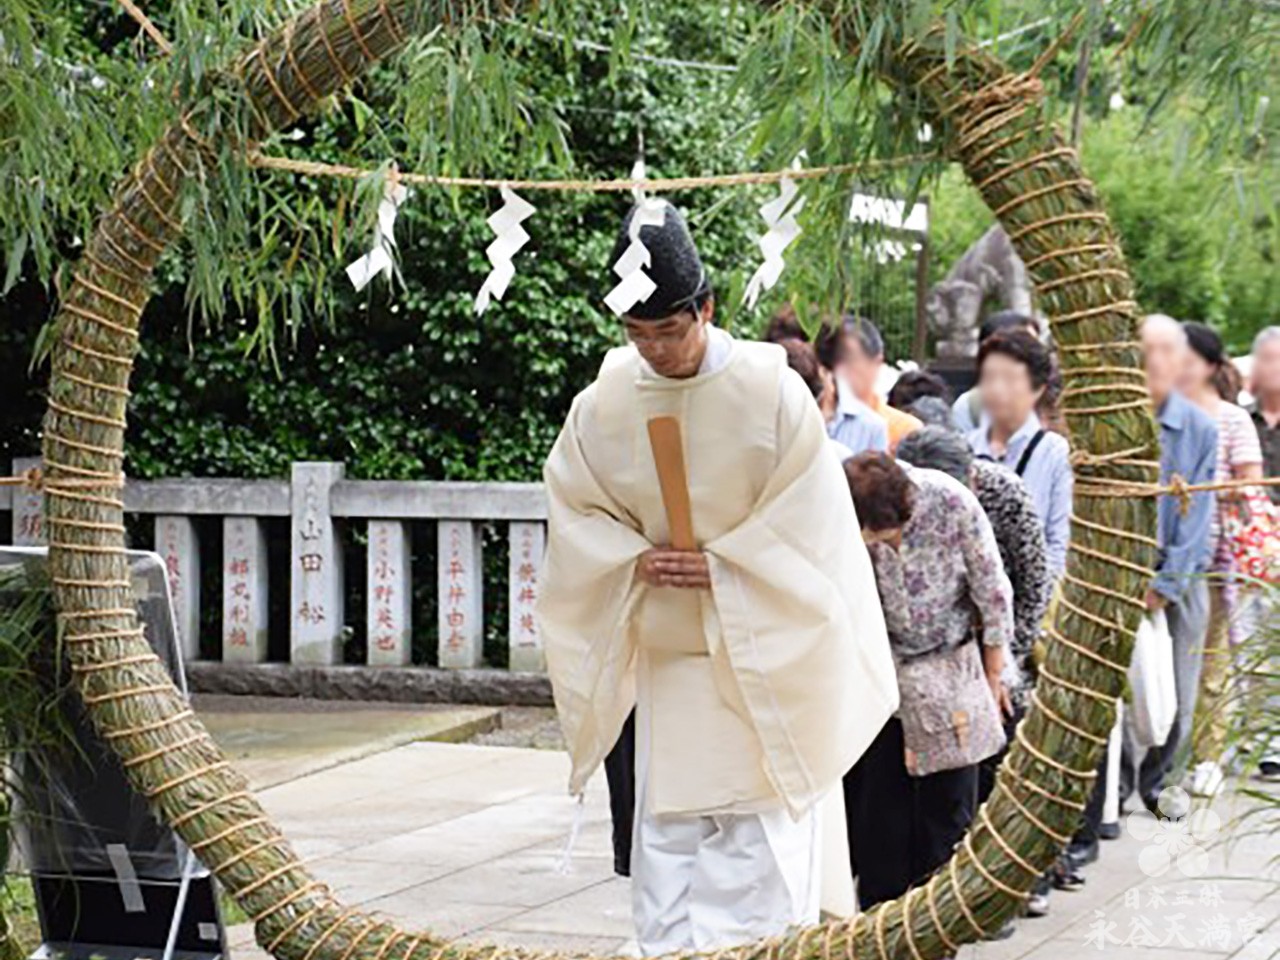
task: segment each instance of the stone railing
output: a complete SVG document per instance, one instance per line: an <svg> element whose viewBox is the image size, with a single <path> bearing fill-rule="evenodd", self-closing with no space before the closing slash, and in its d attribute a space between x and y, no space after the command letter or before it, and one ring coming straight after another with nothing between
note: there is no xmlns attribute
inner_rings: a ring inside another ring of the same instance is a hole
<svg viewBox="0 0 1280 960"><path fill-rule="evenodd" d="M532 613L545 543L546 505L541 484L368 481L345 480L342 463L294 463L289 480L173 479L128 482L124 492L126 512L154 517L155 547L169 568L180 638L188 661L197 660L200 650L201 571L195 517L222 517L221 646L223 663L257 664L266 662L268 647L268 564L265 519L290 518L290 664L301 667L325 667L341 663L343 632L350 613L344 609L344 553L339 533L342 524L359 521L367 525L367 665L404 668L411 665L412 595L413 571L407 523L432 519L437 529L438 664L445 669L462 670L481 667L484 632L481 526L494 521L507 524L510 550L508 617L510 671L543 672L546 663ZM0 487L0 511L10 511L13 545L42 545L42 496L24 487ZM39 460L18 458L11 464L15 476L39 464Z"/></svg>

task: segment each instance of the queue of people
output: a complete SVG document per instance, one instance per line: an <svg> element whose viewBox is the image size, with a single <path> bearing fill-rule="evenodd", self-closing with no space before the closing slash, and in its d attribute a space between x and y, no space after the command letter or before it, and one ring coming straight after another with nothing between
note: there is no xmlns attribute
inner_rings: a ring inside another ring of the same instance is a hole
<svg viewBox="0 0 1280 960"><path fill-rule="evenodd" d="M1025 708L1037 669L1035 650L1055 583L1064 573L1070 538L1071 451L1055 411L1059 374L1035 320L1015 314L993 316L982 333L976 391L955 400L942 380L924 370L899 378L885 397L884 339L871 321L850 314L826 325L811 345L792 314L775 317L763 344L739 340L715 325L714 289L683 216L668 203L647 201L643 225L623 222L612 263L638 237L649 253L647 290L619 313L629 344L609 352L595 381L578 395L544 469L549 506L548 547L536 609L577 794L602 764L609 776L617 871L631 876L634 920L640 952L713 951L884 902L924 880L949 857L993 784L995 767ZM1255 598L1212 577L1241 568L1234 501L1199 492L1186 512L1161 502L1159 575L1146 602L1171 620L1178 669L1179 720L1159 750L1127 752L1125 787L1146 802L1183 773L1199 700L1219 705L1231 678L1231 633L1210 622L1212 611L1247 610ZM1234 406L1225 355L1211 331L1151 316L1141 340L1163 441L1162 473L1189 481L1274 474L1280 411L1280 328L1259 336L1252 379L1257 405L1247 413ZM1080 835L1030 898L1029 913L1044 914L1050 889L1077 886L1105 831L1093 803ZM1201 764L1225 764L1217 731L1205 735Z"/></svg>
<svg viewBox="0 0 1280 960"><path fill-rule="evenodd" d="M1055 586L1065 571L1070 535L1072 480L1070 448L1056 403L1062 377L1035 319L1007 311L990 316L981 329L976 386L954 399L944 379L925 369L900 374L886 396L887 410L910 414L915 422L884 423L885 446L873 416L885 412L866 397L867 358L882 353L880 335L871 321L851 316L825 326L808 352L798 326L774 323L765 336L783 342L794 368L820 360L828 381L857 401L858 436L846 430L839 406L824 409L832 437L845 435L852 458L844 458L858 515L871 550L899 676L921 656L948 645L920 646L942 618L983 646L994 631L1007 631L1009 664L993 697L1011 737L1037 670L1033 654ZM1126 735L1119 790L1160 816L1159 796L1166 786L1183 784L1192 795L1213 796L1228 764L1226 734L1233 683L1233 651L1257 620L1258 593L1242 581L1228 518L1239 514L1232 494L1199 492L1185 506L1168 497L1158 503L1159 566L1146 605L1165 614L1173 647L1178 711L1166 743L1140 751ZM1162 449L1162 483L1177 477L1191 485L1259 479L1280 474L1280 326L1262 331L1253 346L1250 408L1237 405L1243 385L1215 330L1154 314L1144 320L1141 343ZM895 768L878 760L879 739L846 780L846 800L861 902L866 906L901 892L944 861L977 802L989 792L1002 751L949 772L952 792L939 794L937 773L913 779L900 761ZM1106 758L1097 788L1070 848L1028 899L1029 916L1047 913L1049 891L1082 885L1084 867L1099 857L1099 840L1118 835L1118 824L1102 824ZM974 509L982 513L981 534L1012 601L1008 611L994 604L988 566L960 568L973 551L951 527L976 523ZM881 735L889 752L902 753L903 712L913 707L906 693L897 718ZM1255 771L1265 778L1280 778L1277 756L1263 754ZM866 768L875 764L876 800L864 801ZM950 577L947 603L931 593L932 583ZM879 876L885 862L892 862L893 883ZM882 519L887 508L902 514L897 524ZM940 507L943 487L953 499ZM947 725L934 724L943 740Z"/></svg>

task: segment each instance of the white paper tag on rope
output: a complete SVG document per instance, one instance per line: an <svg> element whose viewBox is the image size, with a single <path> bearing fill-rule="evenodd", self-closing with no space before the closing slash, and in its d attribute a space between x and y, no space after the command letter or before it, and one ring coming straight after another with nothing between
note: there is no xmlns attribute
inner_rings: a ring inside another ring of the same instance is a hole
<svg viewBox="0 0 1280 960"><path fill-rule="evenodd" d="M757 242L764 259L750 279L745 294L747 306L754 307L761 293L772 288L777 282L785 266L783 253L802 231L796 218L804 206L805 198L796 199L799 188L793 179L784 175L779 181L779 196L761 206L760 214L768 229ZM793 169L800 170L800 157L793 162Z"/></svg>
<svg viewBox="0 0 1280 960"><path fill-rule="evenodd" d="M485 313L492 299L502 299L515 273L514 256L529 242L530 236L521 224L535 213L535 206L503 185L500 190L504 204L488 218L487 223L496 236L486 250L486 255L492 265L492 269L476 295L474 309L477 315Z"/></svg>
<svg viewBox="0 0 1280 960"><path fill-rule="evenodd" d="M346 269L347 274L357 292L363 290L376 275L383 274L389 278L394 275L394 250L396 243L394 236L394 226L400 205L407 199L409 192L403 185L388 179L385 185L383 198L379 203L373 245L368 253L349 264Z"/></svg>
<svg viewBox="0 0 1280 960"><path fill-rule="evenodd" d="M656 289L656 283L643 271L651 264L651 255L640 239L640 232L644 226L661 227L665 221L667 205L665 200L647 198L642 189L638 187L633 190L637 205L637 209L628 227L629 244L612 269L620 280L605 298L605 303L614 314L621 317L636 304L647 301ZM632 180L645 180L645 166L643 160L638 160L632 170Z"/></svg>

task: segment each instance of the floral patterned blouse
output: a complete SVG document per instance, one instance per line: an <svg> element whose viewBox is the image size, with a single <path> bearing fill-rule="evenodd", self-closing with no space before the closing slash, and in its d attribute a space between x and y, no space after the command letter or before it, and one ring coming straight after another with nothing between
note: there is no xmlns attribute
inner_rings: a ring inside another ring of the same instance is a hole
<svg viewBox="0 0 1280 960"><path fill-rule="evenodd" d="M1014 637L1012 592L989 520L973 493L953 478L934 470L903 466L916 487L912 516L903 529L901 546L896 549L888 543L869 544L891 645L897 659L903 660L959 647L978 631L984 646L1012 645Z"/></svg>

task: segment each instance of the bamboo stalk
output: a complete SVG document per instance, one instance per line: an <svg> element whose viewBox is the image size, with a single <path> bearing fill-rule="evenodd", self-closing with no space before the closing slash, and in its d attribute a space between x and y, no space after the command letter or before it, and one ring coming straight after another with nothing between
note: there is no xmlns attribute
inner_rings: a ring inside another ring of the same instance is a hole
<svg viewBox="0 0 1280 960"><path fill-rule="evenodd" d="M179 231L182 188L206 160L205 145L222 129L252 129L255 137L294 121L416 31L486 13L472 4L400 0L323 0L261 43L221 79L234 95L192 103L127 179L92 237L58 317L44 438L51 576L63 635L89 715L125 763L131 779L255 920L259 943L288 960L487 960L532 954L492 947L464 947L347 909L314 881L158 665L145 660L124 554L120 476L128 381L152 272L163 250ZM723 960L853 957L934 960L1000 926L1072 830L1118 696L1153 552L1154 501L1079 493L1075 501L1077 550L1033 707L1005 761L1000 783L953 862L927 885L850 923L838 922L722 953ZM1118 370L1137 372L1133 291L1121 252L1078 159L1039 115L1034 78L1011 76L999 62L972 48L961 49L947 70L941 32L900 52L889 80L921 91L933 106L952 150L1011 234L1033 277L1062 348L1069 409L1118 408L1070 418L1073 445L1090 456L1078 470L1097 489L1111 480L1152 483L1156 435L1150 416L1131 402L1135 374L1110 394ZM1130 450L1128 462L1110 457Z"/></svg>

